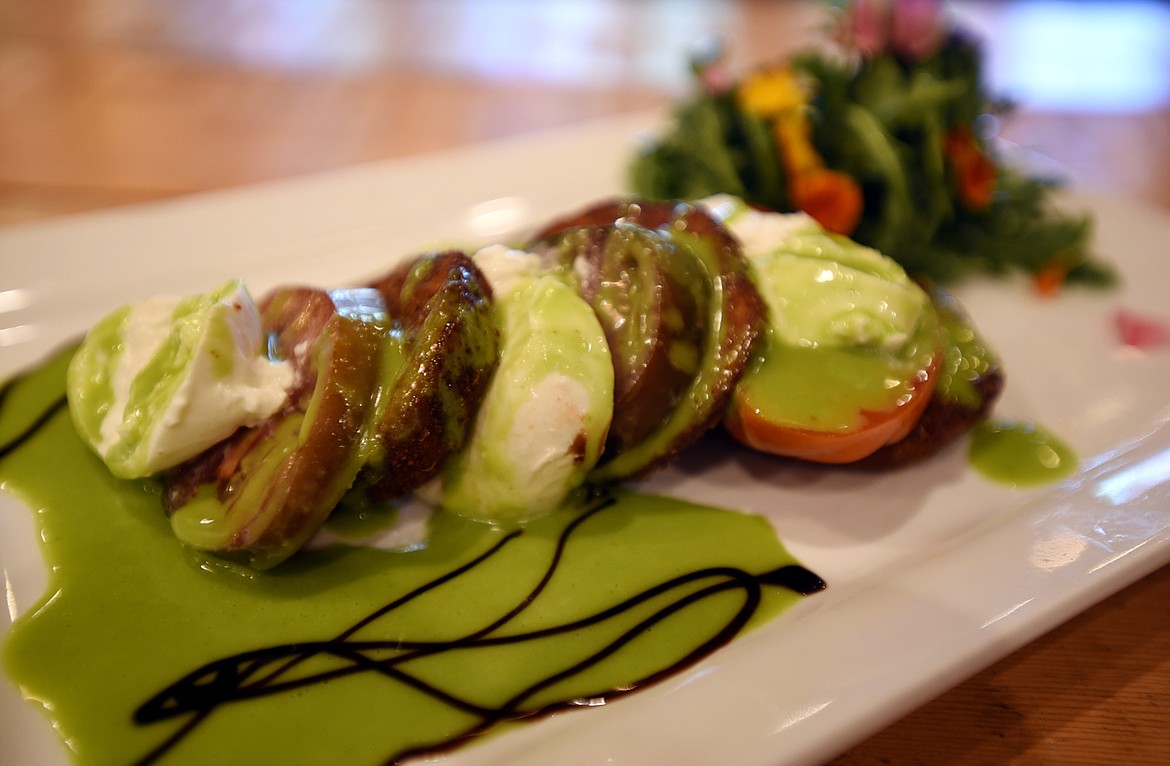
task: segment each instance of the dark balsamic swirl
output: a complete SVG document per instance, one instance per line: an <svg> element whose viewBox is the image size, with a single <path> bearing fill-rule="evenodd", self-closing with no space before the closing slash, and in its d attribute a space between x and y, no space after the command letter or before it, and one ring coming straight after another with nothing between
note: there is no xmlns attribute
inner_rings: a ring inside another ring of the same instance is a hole
<svg viewBox="0 0 1170 766"><path fill-rule="evenodd" d="M71 340L48 355L44 361L33 368L0 383L0 416L4 419L11 418L19 423L24 422L18 428L16 433L0 445L0 461L20 449L39 433L57 414L67 409L68 403L64 390L64 380L61 381L61 393L40 411L34 414L22 412L8 412L13 408L9 398L19 386L30 383L33 373L54 361L73 354L81 341Z"/></svg>
<svg viewBox="0 0 1170 766"><path fill-rule="evenodd" d="M216 660L197 668L148 699L133 713L136 724L145 725L182 716L190 716L181 728L135 763L145 766L164 756L219 707L233 702L282 694L358 673L375 673L428 695L446 705L476 717L479 721L447 741L407 749L387 756L386 764L397 764L410 757L437 753L460 745L504 721L535 717L577 705L580 699L610 699L638 690L701 660L734 638L754 615L761 602L763 586L781 587L805 596L825 589L823 579L799 565L788 565L757 575L732 566L698 569L669 579L586 617L539 630L496 636L496 632L532 605L556 572L573 533L582 523L615 504L606 497L583 512L562 531L545 572L533 589L506 613L464 636L442 641L352 640L355 632L430 591L484 564L525 533L521 530L506 535L479 556L379 608L331 639L263 647ZM456 690L442 689L412 674L406 666L413 660L457 650L519 644L570 632L608 621L652 599L677 591L676 597L579 662L532 683L494 708L475 703ZM697 644L682 657L618 689L600 689L572 700L541 704L526 704L539 692L595 666L662 621L692 605L727 591L741 591L744 600L734 615L708 637L697 637ZM331 658L341 663L317 672L297 674L291 671L311 658Z"/></svg>
<svg viewBox="0 0 1170 766"><path fill-rule="evenodd" d="M37 414L17 433L0 446L0 461L19 449L38 433L53 417L67 407L67 399L63 393L59 398L50 403L43 411ZM5 382L0 388L0 414L8 404L7 400L14 385L21 381L23 377L17 377Z"/></svg>

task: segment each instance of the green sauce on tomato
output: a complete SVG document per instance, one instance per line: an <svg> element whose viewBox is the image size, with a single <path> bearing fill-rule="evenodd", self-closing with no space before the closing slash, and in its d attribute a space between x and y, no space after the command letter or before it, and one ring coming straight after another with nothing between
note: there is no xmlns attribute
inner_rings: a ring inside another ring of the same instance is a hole
<svg viewBox="0 0 1170 766"><path fill-rule="evenodd" d="M997 353L983 339L952 298L941 297L936 300L943 340L943 349L935 395L949 402L956 402L970 409L981 407L983 396L978 387L979 382L999 366Z"/></svg>
<svg viewBox="0 0 1170 766"><path fill-rule="evenodd" d="M724 221L740 239L756 283L768 309L766 340L752 367L738 383L736 395L739 409L754 412L774 426L826 432L850 432L862 427L866 413L893 412L912 397L918 383L933 365L940 346L939 322L928 295L910 279L898 264L874 250L826 232L805 216L790 216L752 211L741 204Z"/></svg>

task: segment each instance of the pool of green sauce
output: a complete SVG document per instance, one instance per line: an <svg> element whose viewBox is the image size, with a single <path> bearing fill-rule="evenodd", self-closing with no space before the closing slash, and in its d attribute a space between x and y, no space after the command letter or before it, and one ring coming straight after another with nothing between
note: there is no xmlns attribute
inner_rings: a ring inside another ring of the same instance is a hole
<svg viewBox="0 0 1170 766"><path fill-rule="evenodd" d="M1060 438L1036 423L1003 419L992 419L979 422L971 431L968 452L970 464L986 478L1013 487L1030 487L1054 482L1068 477L1075 473L1079 464L1075 451Z"/></svg>
<svg viewBox="0 0 1170 766"><path fill-rule="evenodd" d="M202 557L178 545L162 511L156 482L115 480L75 435L66 409L58 404L62 391L65 353L6 388L0 404L0 483L34 508L50 573L48 589L38 604L16 620L2 647L5 672L29 698L41 701L78 764L165 763L381 764L405 754L440 748L508 721L653 680L778 613L800 597L779 572L814 578L788 555L767 522L759 517L624 491L587 507L548 514L515 533L441 513L432 517L429 544L407 553L344 545L301 553L273 571L249 574Z"/></svg>

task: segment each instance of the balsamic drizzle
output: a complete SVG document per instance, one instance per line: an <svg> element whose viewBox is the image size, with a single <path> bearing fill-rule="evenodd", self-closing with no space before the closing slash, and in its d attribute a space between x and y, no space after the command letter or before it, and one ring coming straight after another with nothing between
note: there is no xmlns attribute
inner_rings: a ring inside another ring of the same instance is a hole
<svg viewBox="0 0 1170 766"><path fill-rule="evenodd" d="M54 401L43 411L34 418L18 433L6 442L0 445L0 461L20 448L32 438L59 412L67 406L67 399L63 393L59 398ZM7 398L14 384L23 379L22 377L17 377L5 382L0 388L0 411L6 404Z"/></svg>
<svg viewBox="0 0 1170 766"><path fill-rule="evenodd" d="M41 412L34 417L16 434L7 441L0 445L0 460L2 460L22 447L30 440L62 410L67 407L67 400L64 390L64 380L62 380L61 394ZM45 361L30 370L4 381L0 386L0 414L8 415L2 411L9 406L8 398L16 387L30 378L32 374L42 368L51 360L57 359L66 354L72 355L79 343L75 340L66 343L58 350L50 354Z"/></svg>
<svg viewBox="0 0 1170 766"><path fill-rule="evenodd" d="M497 633L535 602L553 576L563 558L573 532L587 520L615 504L611 498L601 498L564 528L546 569L531 591L500 617L463 636L441 641L387 640L353 640L354 634L379 618L487 562L524 534L523 530L512 531L475 558L373 611L333 638L264 647L221 658L197 668L143 702L134 713L134 722L141 726L182 716L191 716L182 727L135 763L142 766L154 763L179 743L219 707L233 702L281 694L359 673L375 673L428 695L450 707L475 716L479 721L448 741L416 746L388 756L385 764L397 764L410 757L432 754L459 746L504 721L535 717L579 705L581 699L612 699L644 687L695 663L736 637L759 607L763 586L782 587L805 596L824 589L825 583L815 574L795 563L757 575L732 566L705 568L674 577L590 615L560 625L513 634ZM451 651L523 643L570 632L610 620L656 597L688 587L700 586L682 593L584 659L520 689L509 699L495 707L480 705L453 690L440 688L412 674L406 666L413 660ZM663 620L703 600L732 589L742 592L744 602L727 622L676 661L618 689L600 689L574 699L542 704L525 704L539 692L591 668ZM340 665L302 675L289 675L295 667L316 656L340 660Z"/></svg>

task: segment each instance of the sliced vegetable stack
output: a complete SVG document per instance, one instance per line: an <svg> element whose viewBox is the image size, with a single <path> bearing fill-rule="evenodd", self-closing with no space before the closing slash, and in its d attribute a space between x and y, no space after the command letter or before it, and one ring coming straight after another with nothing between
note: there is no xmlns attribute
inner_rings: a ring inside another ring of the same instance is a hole
<svg viewBox="0 0 1170 766"><path fill-rule="evenodd" d="M731 392L747 364L765 319L764 307L736 240L698 205L621 200L600 204L545 228L538 236L537 248L555 242L549 254L564 274L575 275L578 262L582 265L579 287L607 328L607 338L614 349L616 374L621 386L617 396L611 451L593 477L601 482L637 476L673 457L719 422Z"/></svg>
<svg viewBox="0 0 1170 766"><path fill-rule="evenodd" d="M208 295L125 307L96 325L70 365L69 399L79 433L124 479L161 474L171 527L182 543L259 568L276 566L308 541L340 502L386 502L413 493L448 511L495 523L514 524L572 503L575 497L658 468L721 423L745 445L792 459L889 467L932 455L986 413L1002 385L997 363L950 297L925 293L893 260L825 229L808 216L758 212L726 195L688 204L629 198L606 201L546 225L521 249L495 244L470 255L454 251L416 255L367 287L329 291L305 287L278 288L256 306L236 283Z"/></svg>

